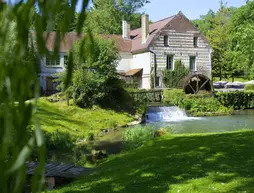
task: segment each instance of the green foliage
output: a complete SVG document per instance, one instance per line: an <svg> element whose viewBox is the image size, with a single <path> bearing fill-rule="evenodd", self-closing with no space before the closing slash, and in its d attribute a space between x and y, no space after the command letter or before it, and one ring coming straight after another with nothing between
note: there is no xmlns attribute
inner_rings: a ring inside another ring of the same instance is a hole
<svg viewBox="0 0 254 193"><path fill-rule="evenodd" d="M250 91L237 91L233 92L220 92L216 93L216 97L223 105L228 107L232 107L235 109L247 109L254 108L254 92Z"/></svg>
<svg viewBox="0 0 254 193"><path fill-rule="evenodd" d="M218 115L228 114L232 113L232 109L224 107L217 99L210 94L208 94L186 95L182 90L176 89L172 89L174 90L166 90L164 91L164 95L163 102L167 104L175 105L185 109L186 110L192 114L196 116Z"/></svg>
<svg viewBox="0 0 254 193"><path fill-rule="evenodd" d="M102 37L95 37L93 43L93 51L89 57L79 57L81 49L85 54L90 48L91 44L89 41L85 41L85 43L79 42L76 43L72 51L74 59L74 69L72 83L69 92L71 93L75 103L76 104L82 107L91 107L94 105L106 105L110 103L113 104L113 100L116 103L122 100L127 97L125 92L122 87L122 81L118 79L118 75L116 71L116 67L119 56L117 48L115 46L113 41ZM62 81L61 87L64 88L64 82Z"/></svg>
<svg viewBox="0 0 254 193"><path fill-rule="evenodd" d="M220 77L220 80L225 79L232 78L232 82L236 76L241 76L243 73L243 71L250 72L250 68L246 69L246 65L242 65L244 63L246 64L246 57L242 56L240 58L238 53L234 50L237 42L235 37L239 28L240 23L234 25L236 29L232 29L232 24L235 22L232 22L240 9L233 7L228 7L224 1L220 1L220 9L216 13L211 10L205 15L201 16L199 20L194 20L193 22L198 28L206 37L213 49L212 57L213 71L213 77ZM244 33L239 33L240 36Z"/></svg>
<svg viewBox="0 0 254 193"><path fill-rule="evenodd" d="M139 28L141 25L141 14L137 12L140 8L142 8L146 3L150 2L146 0L116 0L118 1L112 0L93 0L93 6L89 11L87 21L87 26L89 26L91 30L92 29L94 33L101 34L121 34L122 32L122 27L121 23L123 19L127 20L131 25L131 28L134 29Z"/></svg>
<svg viewBox="0 0 254 193"><path fill-rule="evenodd" d="M37 111L36 116L39 120L41 124L41 128L47 133L59 133L59 135L67 133L71 136L77 140L80 138L88 138L90 132L92 132L96 137L102 128L112 128L112 125L120 127L124 126L128 123L133 121L135 119L127 113L120 113L107 109L102 109L96 105L91 109L86 109L80 108L74 105L67 106L65 101L54 102L54 103L48 101L48 98L40 98L38 101L38 107Z"/></svg>
<svg viewBox="0 0 254 193"><path fill-rule="evenodd" d="M38 69L34 61L34 55L41 57L50 55L46 47L46 40L45 31L52 19L61 12L65 14L64 19L56 21L58 28L54 45L54 56L58 55L61 41L68 30L68 27L71 23L77 4L77 0L60 0L50 1L29 0L25 1L17 1L12 5L8 5L4 2L0 0L0 20L1 24L0 31L0 90L0 147L0 192L7 193L22 193L26 182L26 161L31 161L31 155L33 151L36 155L39 165L31 181L31 192L41 192L44 187L45 142L43 136L37 116L32 114L36 111L37 98L39 95L39 82L37 76ZM85 14L88 3L88 0L82 0L83 7L79 16L77 24L77 32L80 33L85 19ZM28 128L34 115L35 128L32 133ZM27 98L35 98L35 103L26 102ZM70 70L68 70L69 80L71 76ZM66 6L59 6L64 4Z"/></svg>
<svg viewBox="0 0 254 193"><path fill-rule="evenodd" d="M115 156L110 157L107 161L100 164L100 168L91 175L86 175L75 182L58 190L55 190L51 193L78 193L82 192L105 193L117 192L130 193L134 192L143 193L178 193L176 192L193 193L238 192L253 192L254 184L253 178L251 177L254 172L253 161L254 163L254 156L253 152L254 146L253 139L254 131L243 131L239 132L227 133L185 135L166 136L149 141L141 147L132 151L127 151Z"/></svg>
<svg viewBox="0 0 254 193"><path fill-rule="evenodd" d="M232 17L231 20L231 24L229 29L230 31L230 36L232 44L232 53L233 61L232 59L233 64L239 68L241 70L243 70L247 78L254 78L254 53L253 49L254 43L254 18L253 20L254 12L254 2L252 1L247 1L246 5L243 6L238 9Z"/></svg>
<svg viewBox="0 0 254 193"><path fill-rule="evenodd" d="M220 77L221 80L223 77L227 77L229 75L226 73L234 73L231 68L232 68L230 60L231 60L230 56L231 55L227 53L230 48L229 32L230 16L230 10L225 5L221 4L221 6L218 12L217 12L213 22L214 28L213 30L208 31L207 36L207 38L211 45L213 49L212 57L213 71L213 75L216 76ZM231 78L232 74L230 74Z"/></svg>
<svg viewBox="0 0 254 193"><path fill-rule="evenodd" d="M252 84L247 84L244 88L245 91L254 91L254 85Z"/></svg>
<svg viewBox="0 0 254 193"><path fill-rule="evenodd" d="M71 137L70 133L62 133L58 131L54 132L46 132L45 136L45 140L47 145L47 149L48 151L55 150L59 150L64 149L66 151L71 151L71 150L74 146L74 141Z"/></svg>
<svg viewBox="0 0 254 193"><path fill-rule="evenodd" d="M187 76L189 73L189 71L180 60L176 60L174 63L174 70L169 70L165 69L163 72L163 81L164 85L168 88L174 88L181 87L182 85L183 78Z"/></svg>
<svg viewBox="0 0 254 193"><path fill-rule="evenodd" d="M123 138L124 149L127 150L134 149L142 145L149 140L155 137L155 128L148 126L135 126L137 127L129 128L124 131Z"/></svg>
<svg viewBox="0 0 254 193"><path fill-rule="evenodd" d="M202 34L206 36L209 31L214 29L214 21L215 15L216 15L214 11L210 9L207 13L206 15L202 15L201 14L200 19L197 19L192 21L195 26L199 29Z"/></svg>

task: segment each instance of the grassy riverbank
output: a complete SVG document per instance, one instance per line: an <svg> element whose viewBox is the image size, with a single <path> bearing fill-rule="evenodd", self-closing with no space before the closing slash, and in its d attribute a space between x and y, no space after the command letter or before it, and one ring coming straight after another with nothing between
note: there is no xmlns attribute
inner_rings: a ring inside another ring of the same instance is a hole
<svg viewBox="0 0 254 193"><path fill-rule="evenodd" d="M46 98L40 98L38 102L38 109L35 116L40 120L41 127L44 131L47 148L47 160L56 162L75 163L81 165L88 164L88 158L94 149L94 144L98 139L98 135L101 131L101 129L112 129L116 127L124 126L133 121L135 118L126 112L119 112L108 109L103 109L95 105L92 109L83 109L71 104L68 106L65 101L61 102L51 102Z"/></svg>
<svg viewBox="0 0 254 193"><path fill-rule="evenodd" d="M218 134L175 135L164 136L148 142L136 150L126 152L112 157L102 164L93 174L86 176L75 182L61 189L51 192L58 193L71 193L91 192L95 193L124 192L132 192L147 193L152 192L157 193L174 192L190 192L194 193L199 192L213 193L222 192L254 192L254 131L242 131L237 132Z"/></svg>
<svg viewBox="0 0 254 193"><path fill-rule="evenodd" d="M66 102L57 102L53 103L48 101L47 98L40 98L38 102L38 110L37 114L41 124L42 129L47 132L55 132L68 133L74 136L85 137L90 133L97 134L101 129L105 129L124 126L128 123L134 120L133 116L132 116L125 112L116 112L112 110L106 109L102 109L97 106L91 109L83 109L78 107L74 105L67 106Z"/></svg>

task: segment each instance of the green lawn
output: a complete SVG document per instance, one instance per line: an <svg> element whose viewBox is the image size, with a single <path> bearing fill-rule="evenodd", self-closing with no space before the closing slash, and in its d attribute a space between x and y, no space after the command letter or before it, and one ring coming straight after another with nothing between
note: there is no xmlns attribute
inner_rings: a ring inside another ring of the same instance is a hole
<svg viewBox="0 0 254 193"><path fill-rule="evenodd" d="M120 112L116 112L111 110L107 110L96 107L92 109L83 109L73 105L71 106L67 106L66 102L61 102L53 103L48 101L47 98L40 98L38 102L38 110L37 114L39 118L41 125L42 129L48 132L53 132L58 131L64 133L69 133L74 136L85 136L91 132L96 133L102 129L109 128L113 128L117 126L123 126L132 121L133 121L133 117L127 113Z"/></svg>
<svg viewBox="0 0 254 193"><path fill-rule="evenodd" d="M148 142L140 148L114 156L110 158L99 166L93 174L86 176L75 182L61 189L51 192L54 193L80 193L84 192L103 193L119 192L138 193L147 193L152 192L157 193L176 192L194 193L227 192L254 192L254 131L240 131L242 132L225 133L221 134L187 135L165 136Z"/></svg>

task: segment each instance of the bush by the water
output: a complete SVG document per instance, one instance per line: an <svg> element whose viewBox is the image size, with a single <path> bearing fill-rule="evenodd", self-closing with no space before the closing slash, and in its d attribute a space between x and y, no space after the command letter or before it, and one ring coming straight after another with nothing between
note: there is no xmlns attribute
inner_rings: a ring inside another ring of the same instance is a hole
<svg viewBox="0 0 254 193"><path fill-rule="evenodd" d="M176 60L174 63L174 70L170 70L166 69L163 71L163 81L164 85L168 88L177 88L181 86L183 78L189 74L189 70L186 68L185 67L181 60Z"/></svg>
<svg viewBox="0 0 254 193"><path fill-rule="evenodd" d="M244 88L245 91L254 91L254 84L247 84Z"/></svg>
<svg viewBox="0 0 254 193"><path fill-rule="evenodd" d="M58 132L50 132L52 133L46 132L45 134L45 138L48 150L59 150L61 149L70 150L75 146L74 141L69 133L64 133L60 132L56 131Z"/></svg>
<svg viewBox="0 0 254 193"><path fill-rule="evenodd" d="M155 137L155 132L156 132L155 128L147 126L135 126L137 127L129 128L124 131L123 138L124 149L126 149L127 150L136 148L142 145L144 142L149 140Z"/></svg>
<svg viewBox="0 0 254 193"><path fill-rule="evenodd" d="M247 109L254 108L254 92L252 91L236 91L232 92L220 92L216 93L216 97L224 106L228 107L232 107L235 109Z"/></svg>
<svg viewBox="0 0 254 193"><path fill-rule="evenodd" d="M215 97L210 94L208 94L186 95L183 91L183 90L178 89L175 89L171 90L166 90L164 91L164 95L163 102L167 104L175 105L185 109L186 110L192 114L196 116L200 116L218 114L230 114L232 111L232 109L226 107L221 104Z"/></svg>

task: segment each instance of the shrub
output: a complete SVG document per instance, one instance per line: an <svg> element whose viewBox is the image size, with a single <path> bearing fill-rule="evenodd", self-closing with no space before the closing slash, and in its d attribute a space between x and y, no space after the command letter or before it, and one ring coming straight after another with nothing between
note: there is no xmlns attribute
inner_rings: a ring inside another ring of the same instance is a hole
<svg viewBox="0 0 254 193"><path fill-rule="evenodd" d="M155 134L155 128L147 126L143 127L141 126L135 126L137 127L129 128L124 131L123 138L124 149L126 149L127 150L136 148L140 146L146 141L151 139L154 138Z"/></svg>
<svg viewBox="0 0 254 193"><path fill-rule="evenodd" d="M254 108L254 92L250 91L236 91L234 92L220 92L216 93L216 97L221 103L222 104L227 107L232 107L235 109L243 109Z"/></svg>
<svg viewBox="0 0 254 193"><path fill-rule="evenodd" d="M184 90L177 89L174 89L170 90L166 90L164 91L164 95L163 102L167 104L174 105L178 106L197 116L203 116L209 114L209 115L214 114L228 114L232 112L232 110L223 106L215 97L210 94L205 94L187 95L182 91Z"/></svg>
<svg viewBox="0 0 254 193"><path fill-rule="evenodd" d="M189 74L189 71L184 65L181 61L182 60L176 60L174 63L174 70L170 70L166 69L163 71L163 82L166 87L171 88L177 88L182 86L182 82L183 78Z"/></svg>
<svg viewBox="0 0 254 193"><path fill-rule="evenodd" d="M60 149L71 150L75 145L73 139L72 139L70 134L68 133L55 132L53 133L45 133L45 138L48 150L62 150Z"/></svg>
<svg viewBox="0 0 254 193"><path fill-rule="evenodd" d="M99 37L95 37L93 44L89 41L85 41L84 45L80 41L75 43L73 48L71 51L74 59L73 64L74 68L72 82L70 87L68 90L68 95L72 95L75 104L81 107L91 107L95 105L107 104L113 100L118 102L122 99L124 92L123 85L123 81L119 79L116 69L119 57L118 51L113 41L111 40ZM65 86L64 84L65 80L64 77L65 77L63 72L58 80L62 82L61 83L58 88L62 91ZM85 54L87 50L89 50L91 46L93 46L92 53L89 55ZM79 53L82 51L83 53ZM86 55L86 57L82 56Z"/></svg>
<svg viewBox="0 0 254 193"><path fill-rule="evenodd" d="M244 88L245 91L254 91L254 84L247 84Z"/></svg>
<svg viewBox="0 0 254 193"><path fill-rule="evenodd" d="M185 94L182 89L174 89L170 90L165 90L163 94L163 101L164 103L178 106L182 106L184 102L183 100L185 99Z"/></svg>

